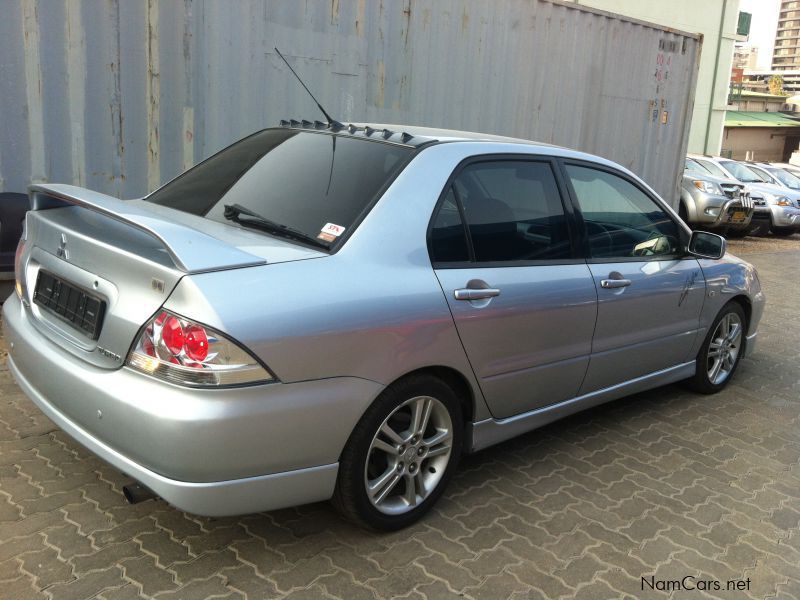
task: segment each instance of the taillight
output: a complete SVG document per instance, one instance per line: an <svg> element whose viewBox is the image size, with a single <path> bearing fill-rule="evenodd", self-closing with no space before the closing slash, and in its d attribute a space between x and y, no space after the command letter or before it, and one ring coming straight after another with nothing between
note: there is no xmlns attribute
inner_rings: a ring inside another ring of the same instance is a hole
<svg viewBox="0 0 800 600"><path fill-rule="evenodd" d="M201 326L193 325L188 328L185 332L184 341L184 346L187 355L190 359L201 362L207 358L208 354L208 335L205 329Z"/></svg>
<svg viewBox="0 0 800 600"><path fill-rule="evenodd" d="M274 382L275 377L245 350L213 329L166 311L161 311L144 326L125 364L136 369L176 384L207 387Z"/></svg>
<svg viewBox="0 0 800 600"><path fill-rule="evenodd" d="M173 356L179 356L184 347L184 334L182 326L178 318L174 316L170 316L165 319L161 329L161 336L165 346Z"/></svg>
<svg viewBox="0 0 800 600"><path fill-rule="evenodd" d="M24 279L22 271L22 256L25 248L26 240L24 236L19 240L15 255L14 267L15 277L15 290L18 297L22 299L24 295L23 283Z"/></svg>

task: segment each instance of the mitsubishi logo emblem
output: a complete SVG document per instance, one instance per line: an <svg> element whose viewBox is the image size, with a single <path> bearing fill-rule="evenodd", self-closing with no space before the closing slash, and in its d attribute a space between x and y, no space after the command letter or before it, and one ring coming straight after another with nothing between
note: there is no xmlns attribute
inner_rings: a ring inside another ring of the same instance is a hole
<svg viewBox="0 0 800 600"><path fill-rule="evenodd" d="M56 251L57 256L65 260L69 260L68 251L66 247L67 243L67 239L66 234L62 233L60 239L59 246Z"/></svg>

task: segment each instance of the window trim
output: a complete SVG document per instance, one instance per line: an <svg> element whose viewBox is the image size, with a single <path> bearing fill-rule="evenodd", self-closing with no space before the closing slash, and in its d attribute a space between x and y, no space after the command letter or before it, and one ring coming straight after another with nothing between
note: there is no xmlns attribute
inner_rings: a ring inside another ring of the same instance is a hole
<svg viewBox="0 0 800 600"><path fill-rule="evenodd" d="M490 153L470 156L458 163L448 178L431 213L426 233L426 243L429 259L434 269L450 269L515 267L580 264L585 262L579 246L579 230L574 221L574 210L568 195L568 190L556 156L524 153ZM431 236L435 220L450 188L464 169L475 164L498 162L525 162L546 163L550 166L554 179L566 222L570 245L570 257L559 259L519 260L480 262L475 259L474 248L461 201L454 187L454 193L466 239L470 257L468 261L438 262L433 260L431 248Z"/></svg>
<svg viewBox="0 0 800 600"><path fill-rule="evenodd" d="M667 205L665 201L648 190L638 181L626 173L607 165L586 160L571 158L558 158L558 163L567 186L569 197L574 209L574 218L578 227L584 259L587 264L605 264L635 262L672 261L681 260L692 257L685 251L688 240L687 232L680 222L676 220L673 210ZM626 257L610 257L596 258L592 257L582 211L566 167L572 165L602 171L618 177L631 184L657 205L675 225L678 231L678 242L680 247L677 253L666 255Z"/></svg>

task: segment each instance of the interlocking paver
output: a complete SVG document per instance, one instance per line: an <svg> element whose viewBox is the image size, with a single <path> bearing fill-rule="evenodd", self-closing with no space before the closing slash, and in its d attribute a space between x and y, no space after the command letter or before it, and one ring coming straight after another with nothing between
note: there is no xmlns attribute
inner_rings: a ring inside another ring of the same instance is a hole
<svg viewBox="0 0 800 600"><path fill-rule="evenodd" d="M566 585L563 580L549 573L544 572L532 564L518 564L508 568L507 573L511 574L519 581L533 589L538 589L546 598L557 598L563 596L571 597L574 593L574 589Z"/></svg>
<svg viewBox="0 0 800 600"><path fill-rule="evenodd" d="M68 564L58 560L57 552L50 548L47 548L34 552L25 553L18 556L20 563L21 571L33 578L35 586L43 589L60 582L67 583L73 579L73 571Z"/></svg>
<svg viewBox="0 0 800 600"><path fill-rule="evenodd" d="M666 593L643 590L641 577L678 579L688 574L719 580L751 578L748 592L691 592L691 598L780 598L800 600L800 373L800 321L796 317L797 266L800 262L800 236L778 242L781 252L751 255L769 299L757 354L745 360L730 387L717 396L700 397L679 386L669 386L596 408L465 459L442 500L423 522L404 531L380 535L349 526L326 503L231 519L205 519L179 512L160 500L127 507L120 493L128 478L86 451L50 423L18 390L6 369L0 367L0 595L4 598L61 598L117 600L140 598L453 598L664 598ZM730 244L747 248L748 240Z"/></svg>
<svg viewBox="0 0 800 600"><path fill-rule="evenodd" d="M195 598L244 598L240 592L228 589L221 578L217 577L213 577L207 579L194 581L176 590L158 593L154 597L160 600L179 600Z"/></svg>
<svg viewBox="0 0 800 600"><path fill-rule="evenodd" d="M127 558L133 558L139 556L140 552L139 546L131 540L117 544L107 546L91 554L76 556L70 560L76 574L80 574L96 570L101 570L111 564L118 564Z"/></svg>
<svg viewBox="0 0 800 600"><path fill-rule="evenodd" d="M332 574L323 576L317 580L316 584L322 586L330 595L340 598L346 598L354 600L374 600L377 594L371 589L365 585L356 582L351 575L343 571L337 571Z"/></svg>
<svg viewBox="0 0 800 600"><path fill-rule="evenodd" d="M139 600L148 597L141 594L134 584L127 584L120 587L110 589L97 596L97 600Z"/></svg>
<svg viewBox="0 0 800 600"><path fill-rule="evenodd" d="M517 592L529 590L529 586L521 583L513 578L509 577L505 574L488 577L479 587L466 591L469 595L477 600L492 600L498 598L506 598Z"/></svg>
<svg viewBox="0 0 800 600"><path fill-rule="evenodd" d="M129 559L125 560L118 565L123 569L125 578L131 582L144 596L151 596L157 592L171 590L175 589L179 587L175 575L171 572L157 567L155 557L146 555L142 555Z"/></svg>
<svg viewBox="0 0 800 600"><path fill-rule="evenodd" d="M46 592L54 599L74 600L90 598L106 590L117 587L121 587L127 583L122 577L122 569L118 566L113 564L101 571L94 571L83 575L67 583L57 583L46 588Z"/></svg>
<svg viewBox="0 0 800 600"><path fill-rule="evenodd" d="M447 557L437 554L433 554L422 560L416 562L425 572L429 577L444 581L448 587L460 592L468 587L478 585L482 578L461 563L455 563Z"/></svg>

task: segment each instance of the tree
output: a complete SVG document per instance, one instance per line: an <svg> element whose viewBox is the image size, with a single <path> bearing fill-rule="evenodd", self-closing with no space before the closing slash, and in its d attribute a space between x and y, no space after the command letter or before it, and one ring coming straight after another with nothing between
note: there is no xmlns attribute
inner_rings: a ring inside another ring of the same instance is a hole
<svg viewBox="0 0 800 600"><path fill-rule="evenodd" d="M783 96L786 95L783 88L784 80L781 75L776 74L769 77L768 84L769 92L774 95L779 95Z"/></svg>

